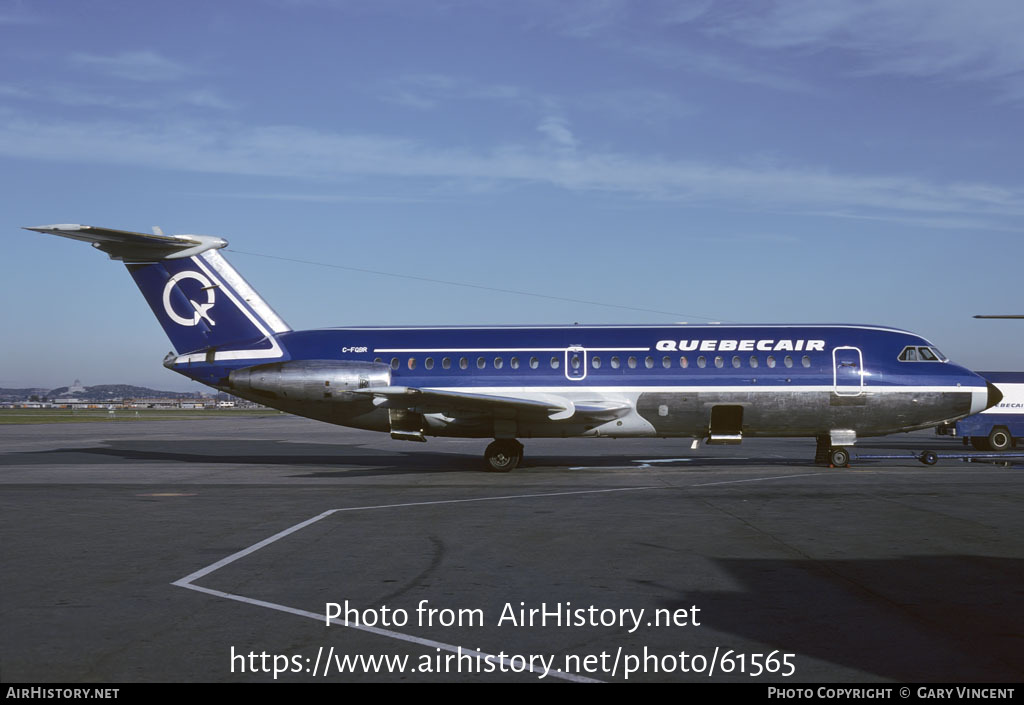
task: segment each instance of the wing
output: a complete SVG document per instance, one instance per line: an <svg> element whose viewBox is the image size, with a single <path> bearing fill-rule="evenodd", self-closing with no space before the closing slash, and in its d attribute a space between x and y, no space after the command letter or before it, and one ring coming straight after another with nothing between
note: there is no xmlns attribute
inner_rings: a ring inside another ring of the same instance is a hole
<svg viewBox="0 0 1024 705"><path fill-rule="evenodd" d="M426 389L398 386L357 389L356 393L372 396L376 405L384 408L403 409L422 414L440 413L453 418L468 416L490 415L496 418L545 418L553 420L613 419L628 413L631 407L627 402L615 401L573 401L560 396L548 395L532 398L513 397L445 390Z"/></svg>

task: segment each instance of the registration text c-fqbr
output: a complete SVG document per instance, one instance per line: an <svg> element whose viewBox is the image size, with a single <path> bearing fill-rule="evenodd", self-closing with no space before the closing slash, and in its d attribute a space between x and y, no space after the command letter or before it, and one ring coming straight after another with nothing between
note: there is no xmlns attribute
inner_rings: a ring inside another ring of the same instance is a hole
<svg viewBox="0 0 1024 705"><path fill-rule="evenodd" d="M702 352L761 351L765 352L784 351L825 351L825 340L787 339L747 339L743 340L662 340L657 342L656 350L666 352L691 352L698 351Z"/></svg>

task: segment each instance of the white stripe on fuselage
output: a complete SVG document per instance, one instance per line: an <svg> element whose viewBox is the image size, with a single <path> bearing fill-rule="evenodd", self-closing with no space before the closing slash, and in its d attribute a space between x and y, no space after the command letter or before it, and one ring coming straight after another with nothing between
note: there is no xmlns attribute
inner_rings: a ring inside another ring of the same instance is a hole
<svg viewBox="0 0 1024 705"><path fill-rule="evenodd" d="M717 385L599 386L577 385L543 386L439 386L422 387L422 389L457 393L461 392L498 395L557 394L570 394L574 396L598 394L604 395L642 393L695 393L699 392L732 393L827 392L833 392L836 388L832 385L752 385L736 386ZM954 385L942 386L853 386L849 390L861 390L865 393L927 393L958 392L973 393L981 391L987 393L987 387ZM402 377L393 377L393 384L401 384Z"/></svg>
<svg viewBox="0 0 1024 705"><path fill-rule="evenodd" d="M484 352L493 353L555 352L561 353L567 350L566 346L560 347L530 348L519 347L513 348L375 348L374 353L480 353ZM585 351L592 352L649 352L651 347L585 347Z"/></svg>

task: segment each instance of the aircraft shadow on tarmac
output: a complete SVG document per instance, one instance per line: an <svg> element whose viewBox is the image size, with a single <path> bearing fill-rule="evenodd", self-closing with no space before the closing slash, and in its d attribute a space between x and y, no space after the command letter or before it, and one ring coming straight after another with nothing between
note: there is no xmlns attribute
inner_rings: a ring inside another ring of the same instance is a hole
<svg viewBox="0 0 1024 705"><path fill-rule="evenodd" d="M254 441L250 439L190 441L184 451L182 443L107 441L102 447L62 448L21 454L21 459L33 455L39 463L60 463L66 465L87 465L99 463L113 463L124 464L146 462L189 465L214 464L292 467L297 470L321 468L319 472L305 472L292 477L347 477L387 473L454 472L481 470L481 458L462 454L427 452L408 453L380 451L355 445L342 444L334 445L291 443L279 441Z"/></svg>
<svg viewBox="0 0 1024 705"><path fill-rule="evenodd" d="M84 465L148 462L194 464L221 464L268 466L288 466L307 471L293 477L349 477L399 473L450 472L485 472L481 454L447 452L417 448L410 453L399 450L380 450L349 444L310 444L285 442L276 440L222 439L189 441L186 445L179 441L104 441L102 446L73 447L9 454L0 458L0 464L41 464ZM699 455L683 458L654 454L635 452L631 454L583 455L528 455L517 472L539 467L572 468L576 471L631 468L642 470L652 468L702 469L756 465L814 467L808 459L765 457L732 458L727 456Z"/></svg>
<svg viewBox="0 0 1024 705"><path fill-rule="evenodd" d="M689 592L664 606L674 608L706 604L715 606L703 623L712 629L739 635L781 650L852 667L874 675L905 682L1021 681L1024 677L1024 661L1020 660L1021 636L1024 632L1024 601L1020 600L1020 587L1024 582L1024 559L962 555L938 555L875 560L783 561L772 559L714 559L744 587L740 592ZM798 655L796 676L799 681L802 669Z"/></svg>

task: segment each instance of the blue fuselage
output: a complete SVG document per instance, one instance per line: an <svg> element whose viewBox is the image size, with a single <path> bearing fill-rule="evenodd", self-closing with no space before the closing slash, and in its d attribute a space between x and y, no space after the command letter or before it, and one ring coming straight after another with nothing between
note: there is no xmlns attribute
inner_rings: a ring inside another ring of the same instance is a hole
<svg viewBox="0 0 1024 705"><path fill-rule="evenodd" d="M743 436L817 436L840 429L863 437L933 426L984 408L986 381L970 371L944 360L925 338L904 331L880 327L825 325L675 326L460 327L456 328L344 328L286 332L275 336L284 355L274 361L347 361L365 364L388 375L387 386L533 399L566 399L580 407L617 407L616 412L577 414L555 419L505 413L518 436L715 436L715 407L733 410L719 412L720 425ZM388 414L365 397L287 398L249 395L267 404L329 422L387 431ZM494 420L484 413L453 415L425 412L423 425L426 434L484 437L494 435ZM230 371L253 365L254 360L175 363L172 369L222 389Z"/></svg>

